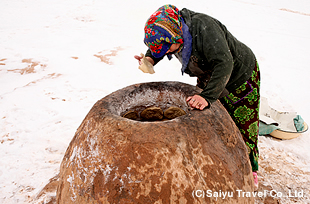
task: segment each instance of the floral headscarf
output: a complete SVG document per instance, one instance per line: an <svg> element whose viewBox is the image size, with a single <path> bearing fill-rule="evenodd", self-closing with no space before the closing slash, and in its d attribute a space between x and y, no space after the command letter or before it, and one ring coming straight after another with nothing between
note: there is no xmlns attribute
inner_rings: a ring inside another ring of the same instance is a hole
<svg viewBox="0 0 310 204"><path fill-rule="evenodd" d="M178 9L172 5L165 5L161 7L154 13L151 16L147 21L145 25L145 30L144 28L145 34L144 43L148 46L153 56L157 58L164 56L169 49L171 45L175 43L179 43L183 44L182 31L182 22L183 20ZM180 50L181 48L183 46L180 46Z"/></svg>

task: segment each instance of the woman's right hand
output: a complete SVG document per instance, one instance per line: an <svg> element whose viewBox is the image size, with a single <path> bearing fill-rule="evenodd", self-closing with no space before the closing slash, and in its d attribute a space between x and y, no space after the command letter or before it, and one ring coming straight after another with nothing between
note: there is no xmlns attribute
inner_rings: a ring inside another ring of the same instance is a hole
<svg viewBox="0 0 310 204"><path fill-rule="evenodd" d="M142 61L141 61L143 57L136 55L133 57L138 60L140 66L142 63Z"/></svg>

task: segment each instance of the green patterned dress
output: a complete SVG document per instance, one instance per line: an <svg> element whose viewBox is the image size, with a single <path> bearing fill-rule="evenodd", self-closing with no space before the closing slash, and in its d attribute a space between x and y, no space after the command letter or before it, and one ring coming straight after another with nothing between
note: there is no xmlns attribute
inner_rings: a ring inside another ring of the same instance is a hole
<svg viewBox="0 0 310 204"><path fill-rule="evenodd" d="M253 73L249 80L247 81L235 90L224 97L220 99L221 102L227 110L236 124L239 129L248 148L249 156L251 163L253 172L258 171L258 160L259 156L258 143L259 117L259 106L260 96L259 92L260 84L260 76L259 67L257 62L253 72Z"/></svg>

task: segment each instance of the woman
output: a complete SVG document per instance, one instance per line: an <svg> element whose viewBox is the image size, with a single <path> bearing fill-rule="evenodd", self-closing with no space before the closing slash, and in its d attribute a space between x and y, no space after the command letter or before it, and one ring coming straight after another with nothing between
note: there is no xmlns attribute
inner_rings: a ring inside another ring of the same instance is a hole
<svg viewBox="0 0 310 204"><path fill-rule="evenodd" d="M144 42L149 48L145 55L147 60L154 66L166 55L170 60L172 53L179 59L182 65L181 71L193 76L197 77L197 86L203 89L200 94L188 97L187 101L191 107L201 110L209 108L218 98L227 110L238 127L249 150L249 157L251 162L255 186L257 189L258 185L257 177L259 152L257 147L259 118L258 116L259 108L259 100L260 74L258 65L254 54L248 47L236 39L226 28L221 22L207 15L191 11L185 8L180 11L173 5L164 5L157 10L147 21L145 27L145 37ZM141 63L142 57L134 56Z"/></svg>

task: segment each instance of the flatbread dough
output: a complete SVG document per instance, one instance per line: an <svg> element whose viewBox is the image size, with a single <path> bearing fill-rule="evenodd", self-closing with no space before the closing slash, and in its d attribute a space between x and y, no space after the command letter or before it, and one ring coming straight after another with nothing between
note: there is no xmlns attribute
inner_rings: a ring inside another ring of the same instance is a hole
<svg viewBox="0 0 310 204"><path fill-rule="evenodd" d="M141 53L140 56L141 54L142 60L141 58L142 63L139 67L139 69L145 73L154 74L155 72L153 68L153 65L145 58L144 54Z"/></svg>
<svg viewBox="0 0 310 204"><path fill-rule="evenodd" d="M161 108L159 107L150 107L148 108L147 108L141 112L141 116L144 120L153 121L159 120L163 119L163 112Z"/></svg>
<svg viewBox="0 0 310 204"><path fill-rule="evenodd" d="M182 109L178 107L170 107L165 111L164 112L164 117L168 119L175 119L173 118L179 117L186 114L186 112Z"/></svg>
<svg viewBox="0 0 310 204"><path fill-rule="evenodd" d="M137 120L139 116L139 114L135 111L129 111L122 116L125 118L132 119L133 120Z"/></svg>

